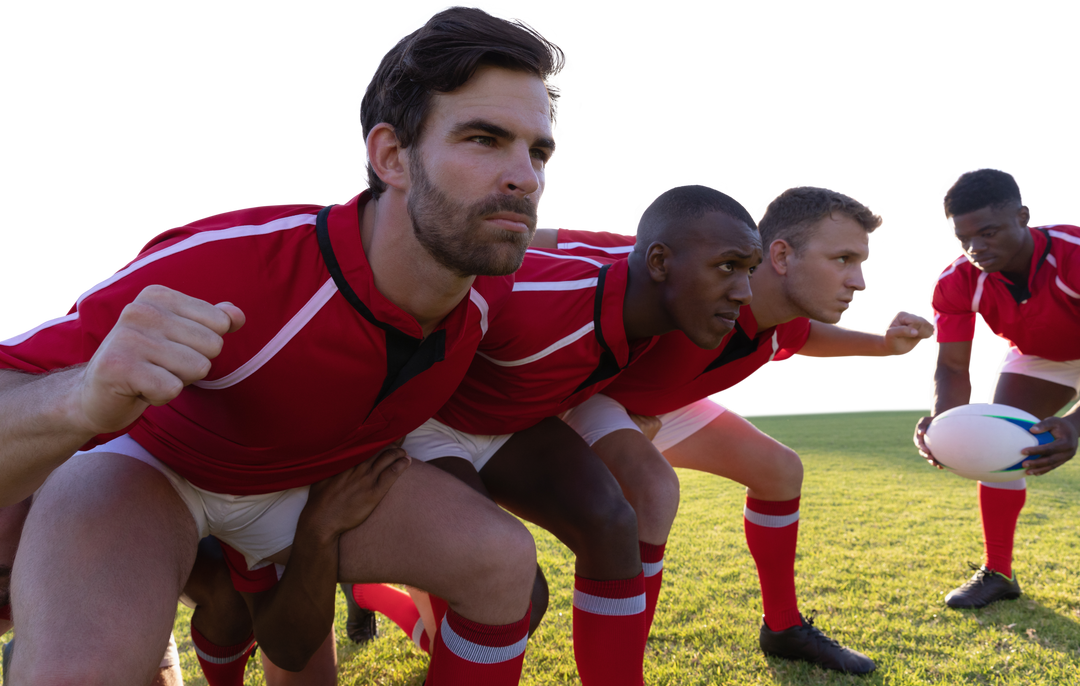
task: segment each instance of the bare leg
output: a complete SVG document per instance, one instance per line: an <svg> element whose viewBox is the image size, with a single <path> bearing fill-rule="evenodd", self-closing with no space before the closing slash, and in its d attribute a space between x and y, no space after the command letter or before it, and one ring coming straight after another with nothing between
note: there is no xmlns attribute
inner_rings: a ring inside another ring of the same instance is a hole
<svg viewBox="0 0 1080 686"><path fill-rule="evenodd" d="M357 583L396 582L422 588L445 599L458 614L477 623L492 625L510 624L525 616L536 571L535 547L530 534L521 523L461 481L435 467L414 461L365 522L341 537L340 580Z"/></svg>
<svg viewBox="0 0 1080 686"><path fill-rule="evenodd" d="M191 515L168 481L153 468L123 455L100 453L72 459L56 470L39 492L28 518L13 575L14 614L20 618L18 654L11 679L16 683L128 684L149 683L155 676L173 624L177 600L195 558L197 534Z"/></svg>
<svg viewBox="0 0 1080 686"><path fill-rule="evenodd" d="M637 516L639 540L656 546L666 542L678 510L679 500L679 480L671 466L644 435L638 431L623 429L611 433L598 440L592 447L620 484L624 495L634 509Z"/></svg>
<svg viewBox="0 0 1080 686"><path fill-rule="evenodd" d="M726 411L697 432L664 452L664 456L672 466L706 472L732 480L747 487L747 494L753 498L766 501L787 501L800 496L803 473L801 461L796 453L756 428L748 421L731 411Z"/></svg>
<svg viewBox="0 0 1080 686"><path fill-rule="evenodd" d="M1026 411L1041 419L1052 416L1064 407L1077 396L1073 388L1033 377L1012 373L1001 373L995 389L994 402L1013 406Z"/></svg>
<svg viewBox="0 0 1080 686"><path fill-rule="evenodd" d="M265 657L265 653L260 653L267 686L334 686L337 682L337 665L335 632L331 631L303 670L299 672L287 671L278 667Z"/></svg>

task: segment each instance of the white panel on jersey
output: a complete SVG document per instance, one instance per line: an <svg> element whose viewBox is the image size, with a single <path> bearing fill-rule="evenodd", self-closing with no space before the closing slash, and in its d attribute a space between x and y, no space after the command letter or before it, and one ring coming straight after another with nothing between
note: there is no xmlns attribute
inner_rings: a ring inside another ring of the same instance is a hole
<svg viewBox="0 0 1080 686"><path fill-rule="evenodd" d="M337 291L337 286L330 277L316 293L264 347L250 359L231 373L218 379L209 381L205 380L196 381L193 385L210 390L220 390L236 384L248 377L264 365L286 345L303 328Z"/></svg>
<svg viewBox="0 0 1080 686"><path fill-rule="evenodd" d="M506 367L518 366L530 363L543 358L562 348L567 346L578 340L586 335L594 329L594 322L589 323L573 333L563 338L541 351L535 354L519 360L507 361L500 361L478 351L477 355L486 359L496 365Z"/></svg>
<svg viewBox="0 0 1080 686"><path fill-rule="evenodd" d="M589 279L585 279L568 281L544 282L515 282L513 289L515 291L562 291L579 290L596 287L598 283L598 278L594 277Z"/></svg>

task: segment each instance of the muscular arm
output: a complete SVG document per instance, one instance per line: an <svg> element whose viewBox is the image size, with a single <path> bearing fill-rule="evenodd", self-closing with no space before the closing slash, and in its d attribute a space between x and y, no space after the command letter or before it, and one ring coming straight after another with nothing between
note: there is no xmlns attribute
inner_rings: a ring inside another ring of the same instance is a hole
<svg viewBox="0 0 1080 686"><path fill-rule="evenodd" d="M810 334L799 354L818 357L853 356L883 356L905 354L914 348L920 340L927 338L933 333L933 325L916 315L900 312L893 320L884 334L879 335L845 329L837 326L816 321L811 321Z"/></svg>
<svg viewBox="0 0 1080 686"><path fill-rule="evenodd" d="M266 655L275 665L289 671L301 671L327 637L333 626L335 599L338 580L338 544L340 535L364 522L398 477L408 466L409 460L400 448L391 448L346 472L312 485L308 501L300 515L292 548L286 568L279 583L267 592L243 595L251 613L256 638Z"/></svg>
<svg viewBox="0 0 1080 686"><path fill-rule="evenodd" d="M136 420L149 405L163 405L177 396L184 387L209 373L211 360L221 352L224 334L237 330L244 322L243 312L229 303L213 305L161 286L149 286L125 307L117 322L87 364L44 375L32 375L0 369L0 505L12 504L31 494L51 472L92 437L121 430Z"/></svg>
<svg viewBox="0 0 1080 686"><path fill-rule="evenodd" d="M93 431L80 427L71 415L69 407L71 397L83 371L81 367L44 375L34 375L0 369L0 476L0 506L12 505L33 493L52 471L95 435Z"/></svg>
<svg viewBox="0 0 1080 686"><path fill-rule="evenodd" d="M931 416L921 418L917 424L913 439L921 454L929 461L937 465L924 442L925 432L933 417L947 410L969 402L971 390L969 371L971 348L971 341L940 343L935 378L935 398L933 412Z"/></svg>

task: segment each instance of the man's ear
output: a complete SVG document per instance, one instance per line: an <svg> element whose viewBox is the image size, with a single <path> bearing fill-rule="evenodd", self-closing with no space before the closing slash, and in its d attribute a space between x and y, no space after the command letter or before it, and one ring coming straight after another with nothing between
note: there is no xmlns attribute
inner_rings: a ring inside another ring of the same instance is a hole
<svg viewBox="0 0 1080 686"><path fill-rule="evenodd" d="M769 250L768 255L770 264L777 273L782 275L786 275L789 265L789 261L794 256L794 251L791 245L783 239L775 239L769 246Z"/></svg>
<svg viewBox="0 0 1080 686"><path fill-rule="evenodd" d="M369 133L366 143L368 160L375 174L388 186L402 191L407 190L409 183L407 152L400 145L394 127L384 122L375 126Z"/></svg>
<svg viewBox="0 0 1080 686"><path fill-rule="evenodd" d="M1021 227L1027 227L1030 217L1029 209L1025 206L1021 205L1017 212L1017 217Z"/></svg>
<svg viewBox="0 0 1080 686"><path fill-rule="evenodd" d="M668 274L672 255L670 248L662 242L653 242L648 247L646 251L645 261L651 280L657 283L665 282L668 278Z"/></svg>

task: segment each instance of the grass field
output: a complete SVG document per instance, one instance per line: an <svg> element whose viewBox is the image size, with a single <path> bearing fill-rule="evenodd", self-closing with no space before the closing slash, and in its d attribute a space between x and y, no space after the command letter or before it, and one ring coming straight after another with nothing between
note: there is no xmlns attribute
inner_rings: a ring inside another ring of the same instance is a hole
<svg viewBox="0 0 1080 686"><path fill-rule="evenodd" d="M646 684L898 684L1080 684L1080 465L1072 463L1046 477L1029 479L1028 501L1019 522L1015 568L1024 591L1023 597L977 611L952 611L943 606L942 595L971 575L964 563L982 561L975 483L929 468L916 453L909 439L919 412L878 413L760 418L754 424L798 451L806 465L796 582L803 612L818 611L817 624L834 637L876 659L879 670L867 677L837 675L808 665L763 657L756 645L761 609L756 574L742 532L743 489L710 475L682 471L682 507L666 552L664 587L646 655ZM522 685L576 683L570 636L573 561L565 548L544 532L533 529L552 593L550 611L528 648ZM358 649L344 637L344 600L339 597L338 643L341 684L422 684L427 660L388 620L380 620L380 638ZM175 624L188 684L203 684L188 634L186 607ZM264 684L255 660L249 666L247 684Z"/></svg>

